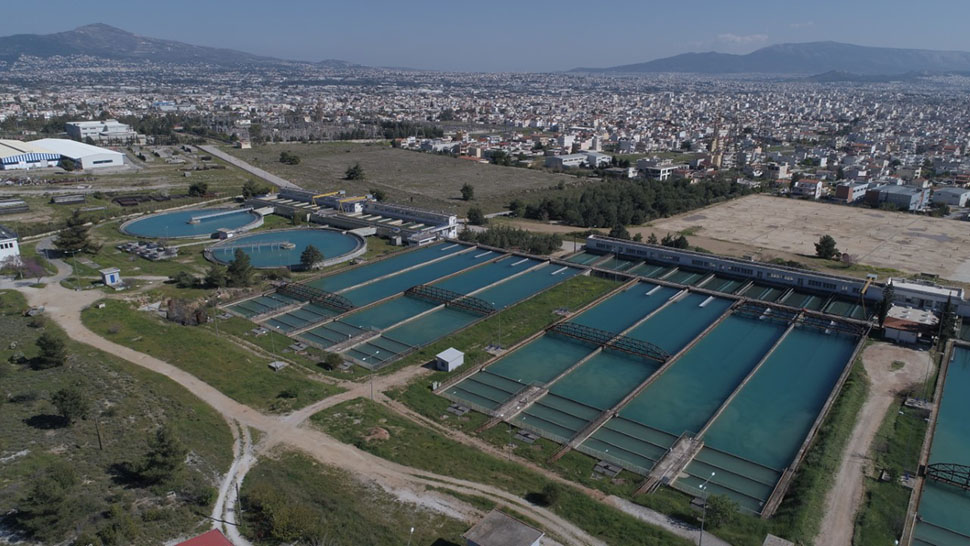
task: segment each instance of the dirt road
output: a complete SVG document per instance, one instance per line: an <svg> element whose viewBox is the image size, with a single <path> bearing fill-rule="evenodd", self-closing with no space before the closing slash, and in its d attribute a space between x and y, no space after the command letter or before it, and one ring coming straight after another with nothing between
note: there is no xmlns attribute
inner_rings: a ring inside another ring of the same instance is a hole
<svg viewBox="0 0 970 546"><path fill-rule="evenodd" d="M857 512L863 500L865 471L870 459L869 455L872 443L884 417L900 391L914 384L922 382L928 373L932 373L933 364L928 352L909 349L887 343L876 343L866 348L862 355L863 364L871 382L869 395L859 414L842 459L835 483L826 500L826 510L819 533L814 542L816 546L845 546L851 544ZM903 368L894 370L894 362L904 362Z"/></svg>
<svg viewBox="0 0 970 546"><path fill-rule="evenodd" d="M19 287L31 305L44 306L49 317L60 325L71 339L87 344L170 378L207 403L226 418L265 433L260 445L260 452L281 445L299 449L321 462L344 470L368 480L376 481L386 489L428 495L427 487L443 488L463 494L479 496L510 507L553 531L568 544L599 545L603 543L552 512L496 487L415 469L391 462L342 443L317 430L288 421L286 417L269 416L235 401L196 377L166 362L107 340L86 328L80 320L81 310L102 297L103 293L92 291L75 292L53 283L41 289ZM230 479L234 482L242 477L236 471Z"/></svg>

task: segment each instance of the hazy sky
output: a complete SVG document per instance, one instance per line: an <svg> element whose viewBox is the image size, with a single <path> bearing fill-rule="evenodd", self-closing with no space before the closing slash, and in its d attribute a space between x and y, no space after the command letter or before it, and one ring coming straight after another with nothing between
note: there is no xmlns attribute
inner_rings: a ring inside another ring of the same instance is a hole
<svg viewBox="0 0 970 546"><path fill-rule="evenodd" d="M830 40L877 46L970 50L970 35L964 28L970 17L970 3L963 0L814 0L795 2L788 0L696 0L685 2L642 0L587 1L423 0L399 1L365 0L336 1L172 0L147 2L139 0L46 0L42 2L10 2L0 20L0 35L61 32L88 23L107 23L141 35L235 49L263 55L302 60L340 59L367 65L474 71L551 71L583 66L609 66L639 62L690 51L748 52L773 43Z"/></svg>

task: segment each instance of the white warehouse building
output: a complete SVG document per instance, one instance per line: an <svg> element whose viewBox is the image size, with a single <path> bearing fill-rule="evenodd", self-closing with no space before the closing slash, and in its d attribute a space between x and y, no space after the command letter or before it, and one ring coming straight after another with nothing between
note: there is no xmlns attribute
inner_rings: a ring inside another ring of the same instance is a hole
<svg viewBox="0 0 970 546"><path fill-rule="evenodd" d="M53 151L31 143L13 140L0 140L0 167L4 170L21 169L42 168L55 166L60 161L61 156Z"/></svg>
<svg viewBox="0 0 970 546"><path fill-rule="evenodd" d="M107 149L67 139L56 139L48 138L29 142L28 144L43 148L72 160L81 168L88 169L122 166L124 165L124 154Z"/></svg>

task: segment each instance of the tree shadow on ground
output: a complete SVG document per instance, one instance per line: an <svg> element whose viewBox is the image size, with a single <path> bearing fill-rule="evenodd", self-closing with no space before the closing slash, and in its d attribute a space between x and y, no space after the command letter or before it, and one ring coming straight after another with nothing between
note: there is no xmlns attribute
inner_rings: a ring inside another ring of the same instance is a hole
<svg viewBox="0 0 970 546"><path fill-rule="evenodd" d="M51 430L65 427L69 424L66 418L59 415L47 414L39 414L28 418L24 419L24 423L33 428L44 430Z"/></svg>

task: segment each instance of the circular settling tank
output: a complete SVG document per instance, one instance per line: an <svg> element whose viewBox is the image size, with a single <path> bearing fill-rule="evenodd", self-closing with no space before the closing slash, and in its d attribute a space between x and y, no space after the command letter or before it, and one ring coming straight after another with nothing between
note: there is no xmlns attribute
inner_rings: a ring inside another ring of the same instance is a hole
<svg viewBox="0 0 970 546"><path fill-rule="evenodd" d="M156 214L126 222L121 227L121 231L129 235L151 238L181 238L210 236L219 229L238 230L245 230L261 225L262 217L252 210L238 209L218 209L208 208L177 211Z"/></svg>
<svg viewBox="0 0 970 546"><path fill-rule="evenodd" d="M351 259L363 253L366 249L366 244L363 238L357 235L328 229L291 229L250 234L229 239L209 248L207 252L211 259L224 264L231 262L237 249L242 250L250 257L251 265L258 268L271 268L295 266L299 265L302 253L308 246L312 245L323 254L325 264L330 265Z"/></svg>

